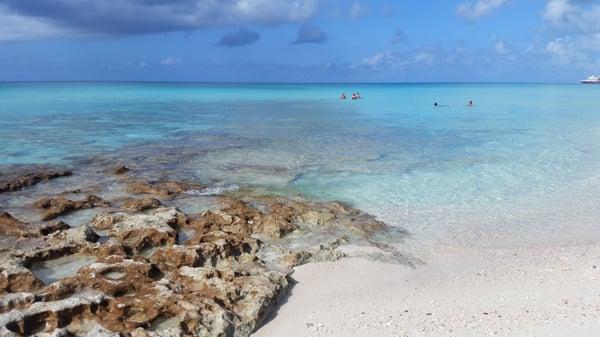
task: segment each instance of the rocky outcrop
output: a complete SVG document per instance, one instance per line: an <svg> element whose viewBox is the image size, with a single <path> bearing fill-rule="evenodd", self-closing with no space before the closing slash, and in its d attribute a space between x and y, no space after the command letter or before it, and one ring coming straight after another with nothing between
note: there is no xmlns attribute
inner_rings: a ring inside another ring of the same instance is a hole
<svg viewBox="0 0 600 337"><path fill-rule="evenodd" d="M7 174L0 178L0 193L16 191L33 186L43 181L47 181L61 177L71 176L72 172L68 170L41 169L37 171L29 172L22 174Z"/></svg>
<svg viewBox="0 0 600 337"><path fill-rule="evenodd" d="M0 335L9 337L26 336L42 331L50 331L62 328L69 324L72 320L83 320L91 317L98 312L102 303L105 299L103 295L95 294L88 295L83 294L58 301L48 302L35 302L29 308L22 310L14 310L0 316Z"/></svg>
<svg viewBox="0 0 600 337"><path fill-rule="evenodd" d="M44 214L42 220L46 221L51 220L73 211L93 208L98 207L110 207L110 203L94 195L89 195L84 200L74 201L67 199L63 197L43 198L37 201L33 205L33 207L39 209L44 210Z"/></svg>
<svg viewBox="0 0 600 337"><path fill-rule="evenodd" d="M129 193L140 194L149 194L163 196L168 196L172 195L181 194L189 190L196 190L204 188L206 186L196 183L172 181L154 182L138 181L130 181L127 185Z"/></svg>
<svg viewBox="0 0 600 337"><path fill-rule="evenodd" d="M107 231L110 237L114 238L124 246L136 252L140 252L147 248L176 243L177 233L174 227L181 221L183 221L183 214L178 211L174 208L159 208L154 210L149 214L136 214L130 215L123 213L109 213L103 214L94 218L91 223L92 227Z"/></svg>
<svg viewBox="0 0 600 337"><path fill-rule="evenodd" d="M27 234L27 224L16 219L12 215L7 212L0 212L0 235L15 236L21 236Z"/></svg>
<svg viewBox="0 0 600 337"><path fill-rule="evenodd" d="M17 258L8 252L2 252L0 255L0 294L26 292L30 292L43 286L42 282L35 277L31 271L23 266L23 262L21 259Z"/></svg>
<svg viewBox="0 0 600 337"><path fill-rule="evenodd" d="M291 274L293 266L312 261L334 260L344 255L338 248L349 240L368 242L376 232L383 230L385 225L366 214L340 203L321 203L273 197L245 197L221 196L216 198L220 207L194 214L185 214L176 208L162 206L160 201L147 194L163 197L166 205L176 198L186 198L186 190L201 188L198 184L168 181L155 183L127 182L126 188L136 193L124 202L93 218L88 225L72 228L62 223L44 223L31 230L17 220L6 216L6 232L18 237L19 247L0 251L0 335L13 336L163 337L182 336L227 336L246 337L254 331L292 284ZM33 205L46 212L44 219L51 219L71 211L94 207L110 207L110 203L93 196L81 201L74 201L59 196L40 200ZM35 276L52 271L52 278L44 284ZM187 240L177 240L180 233L188 235Z"/></svg>
<svg viewBox="0 0 600 337"><path fill-rule="evenodd" d="M122 175L127 173L131 171L131 169L123 165L119 165L113 168L113 173L117 175Z"/></svg>
<svg viewBox="0 0 600 337"><path fill-rule="evenodd" d="M70 226L62 221L58 221L58 222L46 224L42 225L39 229L39 233L42 235L48 235L62 230L66 230L70 228Z"/></svg>
<svg viewBox="0 0 600 337"><path fill-rule="evenodd" d="M126 200L123 204L122 208L127 211L132 212L138 212L159 207L161 203L158 199L154 198L143 198L139 199L132 199Z"/></svg>

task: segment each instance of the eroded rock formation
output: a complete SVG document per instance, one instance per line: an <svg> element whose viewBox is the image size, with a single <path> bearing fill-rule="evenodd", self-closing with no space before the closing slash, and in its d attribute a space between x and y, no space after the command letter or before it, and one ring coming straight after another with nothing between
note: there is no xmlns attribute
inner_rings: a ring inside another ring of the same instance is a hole
<svg viewBox="0 0 600 337"><path fill-rule="evenodd" d="M52 220L60 216L76 210L88 209L98 207L110 207L110 203L94 195L89 195L83 200L74 201L63 197L53 197L43 198L37 201L33 205L33 207L39 209L44 210L44 214L41 220Z"/></svg>
<svg viewBox="0 0 600 337"><path fill-rule="evenodd" d="M166 199L185 194L187 190L204 188L199 184L170 181L149 183L137 180L124 183L128 191L134 194L119 207L110 208L115 201L109 202L92 195L81 201L73 201L60 196L41 199L32 206L46 212L39 227L33 228L11 217L8 213L0 214L0 234L18 237L18 244L14 248L0 250L0 336L85 336L92 337L250 336L281 296L285 295L293 281L290 275L294 266L311 261L333 260L344 255L337 247L351 240L369 240L373 234L384 229L385 225L366 214L340 203L320 203L274 197L217 196L220 207L195 214L186 214L174 207L162 206L161 197ZM93 207L107 207L106 211L94 217L87 225L72 228L61 222L45 222L63 214ZM190 237L180 240L182 232Z"/></svg>

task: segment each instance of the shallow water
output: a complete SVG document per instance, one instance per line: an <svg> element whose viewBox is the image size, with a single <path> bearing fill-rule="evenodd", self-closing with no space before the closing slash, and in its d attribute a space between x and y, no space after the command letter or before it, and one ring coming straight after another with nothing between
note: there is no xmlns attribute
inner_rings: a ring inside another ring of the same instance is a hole
<svg viewBox="0 0 600 337"><path fill-rule="evenodd" d="M179 329L180 327L181 321L178 317L173 317L169 318L161 317L151 323L150 331L154 331L159 333L161 332L165 332L169 330Z"/></svg>
<svg viewBox="0 0 600 337"><path fill-rule="evenodd" d="M187 241L195 236L196 232L194 229L182 229L184 230L180 230L177 235L177 243L181 245L182 245Z"/></svg>
<svg viewBox="0 0 600 337"><path fill-rule="evenodd" d="M2 164L44 163L73 164L101 155L105 158L125 158L148 172L201 181L218 187L233 184L258 187L264 191L289 195L303 195L322 200L342 200L371 213L390 224L408 229L413 235L408 244L419 246L527 245L541 242L600 239L597 222L600 213L600 108L596 103L600 87L575 85L519 84L268 85L130 84L60 83L46 84L0 83L0 130L8 131L0 133L0 160ZM364 99L341 101L336 98L343 92L360 91ZM464 106L469 99L474 99L475 107ZM448 107L433 108L434 100Z"/></svg>
<svg viewBox="0 0 600 337"><path fill-rule="evenodd" d="M30 269L34 275L46 285L47 285L64 278L74 276L80 268L96 262L96 258L92 256L74 254L46 261L37 262L33 263Z"/></svg>
<svg viewBox="0 0 600 337"><path fill-rule="evenodd" d="M112 280L118 280L123 278L128 275L126 274L128 273L117 271L111 271L104 274L102 275L105 277Z"/></svg>

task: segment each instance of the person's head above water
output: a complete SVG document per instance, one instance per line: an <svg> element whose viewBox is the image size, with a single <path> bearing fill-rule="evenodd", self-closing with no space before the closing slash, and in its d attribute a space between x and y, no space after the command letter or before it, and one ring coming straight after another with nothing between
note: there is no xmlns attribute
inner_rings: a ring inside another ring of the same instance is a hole
<svg viewBox="0 0 600 337"><path fill-rule="evenodd" d="M435 101L434 106L436 106L437 108L438 104L437 101L436 103Z"/></svg>

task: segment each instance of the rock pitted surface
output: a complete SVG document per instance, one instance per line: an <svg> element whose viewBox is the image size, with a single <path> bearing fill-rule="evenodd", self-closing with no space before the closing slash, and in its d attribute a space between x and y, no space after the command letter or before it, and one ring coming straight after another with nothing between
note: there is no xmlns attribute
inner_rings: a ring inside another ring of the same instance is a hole
<svg viewBox="0 0 600 337"><path fill-rule="evenodd" d="M0 211L0 235L13 236L21 236L27 234L27 224L15 218L7 212Z"/></svg>
<svg viewBox="0 0 600 337"><path fill-rule="evenodd" d="M135 180L121 182L130 195L123 203L90 195L85 200L73 201L59 195L40 199L32 207L46 211L42 223L36 228L14 218L7 213L0 214L0 235L11 235L18 238L13 248L0 250L0 336L82 336L95 337L250 336L294 283L291 274L294 266L311 261L334 260L345 255L337 248L350 241L369 242L374 234L385 229L385 225L367 214L337 202L316 202L278 197L255 197L241 194L215 197L220 207L193 214L185 214L177 208L168 206L176 198L185 198L186 191L204 188L201 184L172 181L149 182ZM94 207L107 208L83 226L72 228L64 223L47 221L64 214ZM37 276L41 273L52 273L52 282L43 282ZM178 238L184 231L189 237L184 241ZM42 263L45 269L36 269Z"/></svg>
<svg viewBox="0 0 600 337"><path fill-rule="evenodd" d="M43 220L52 220L60 216L73 211L93 208L98 207L110 207L110 203L94 195L89 195L83 200L79 200L75 201L67 199L63 197L48 197L40 199L33 204L33 207L44 211Z"/></svg>

